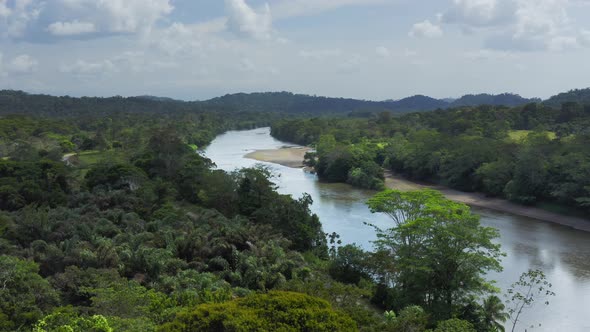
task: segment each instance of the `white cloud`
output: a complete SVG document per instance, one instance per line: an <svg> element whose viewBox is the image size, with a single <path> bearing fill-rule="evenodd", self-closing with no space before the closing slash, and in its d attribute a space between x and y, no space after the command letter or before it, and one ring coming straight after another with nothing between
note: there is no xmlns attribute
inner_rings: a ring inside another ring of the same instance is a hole
<svg viewBox="0 0 590 332"><path fill-rule="evenodd" d="M327 58L336 57L342 55L342 51L337 49L327 49L323 50L300 50L298 53L299 56L306 59L321 60L323 60Z"/></svg>
<svg viewBox="0 0 590 332"><path fill-rule="evenodd" d="M578 38L574 24L568 14L568 8L576 2L569 0L454 0L452 6L439 16L443 23L460 25L464 31L471 31L482 30L489 35L486 41L486 46L495 49L529 51L540 50L561 51L567 49L579 47Z"/></svg>
<svg viewBox="0 0 590 332"><path fill-rule="evenodd" d="M24 54L16 57L9 63L8 67L8 71L19 74L24 74L31 73L36 71L38 65L38 61L34 58L26 54Z"/></svg>
<svg viewBox="0 0 590 332"><path fill-rule="evenodd" d="M387 57L391 56L391 53L388 48L387 48L383 46L377 46L375 50L376 54L382 57Z"/></svg>
<svg viewBox="0 0 590 332"><path fill-rule="evenodd" d="M508 51L504 51L485 49L480 49L482 50L471 51L464 53L465 58L472 60L488 60L505 59L512 60L518 58L517 54Z"/></svg>
<svg viewBox="0 0 590 332"><path fill-rule="evenodd" d="M21 37L25 32L30 23L36 21L41 13L45 3L32 0L14 0L11 7L9 2L4 0L0 0L0 17L4 17L0 22L0 36L15 38Z"/></svg>
<svg viewBox="0 0 590 332"><path fill-rule="evenodd" d="M107 73L112 72L116 70L115 65L109 60L105 60L98 62L88 62L84 60L78 60L72 64L65 64L60 67L60 71L64 73L72 74L80 76L94 76Z"/></svg>
<svg viewBox="0 0 590 332"><path fill-rule="evenodd" d="M32 39L39 39L38 30L44 30L53 35L65 37L97 32L96 36L108 34L123 34L149 32L157 22L171 13L174 8L169 0L54 0L50 1L38 0L16 0L10 1L0 0L0 18L5 17L5 19L0 21L0 33L3 32L5 36L18 39L26 39L29 33L38 35L31 35Z"/></svg>
<svg viewBox="0 0 590 332"><path fill-rule="evenodd" d="M590 30L586 30L582 29L580 32L580 41L582 45L586 46L590 46Z"/></svg>
<svg viewBox="0 0 590 332"><path fill-rule="evenodd" d="M106 17L107 28L110 32L131 33L150 30L156 22L173 11L173 7L170 0L99 0L97 1L93 0L89 3L98 10L104 13Z"/></svg>
<svg viewBox="0 0 590 332"><path fill-rule="evenodd" d="M278 19L288 18L292 17L312 15L316 15L326 11L333 10L342 7L349 6L362 5L387 4L392 2L392 0L284 0L282 1L276 1L272 3L271 8Z"/></svg>
<svg viewBox="0 0 590 332"><path fill-rule="evenodd" d="M410 36L415 37L436 38L442 36L443 32L440 27L432 23L428 20L414 24L409 34Z"/></svg>
<svg viewBox="0 0 590 332"><path fill-rule="evenodd" d="M60 22L60 21L50 24L47 29L51 33L58 36L68 36L85 34L89 33L96 32L96 27L94 23L88 22L83 22L76 20L69 22Z"/></svg>
<svg viewBox="0 0 590 332"><path fill-rule="evenodd" d="M245 2L245 0L226 0L225 2L228 18L227 25L230 30L237 35L251 37L256 39L267 40L271 38L272 34L272 18L269 5L265 4L261 10L256 11Z"/></svg>
<svg viewBox="0 0 590 332"><path fill-rule="evenodd" d="M211 40L213 35L226 29L226 25L227 19L221 18L197 24L192 24L174 23L167 28L154 31L150 39L151 44L168 55L173 56L189 56L200 55L206 47L213 47L217 44Z"/></svg>
<svg viewBox="0 0 590 332"><path fill-rule="evenodd" d="M453 0L453 5L445 12L440 16L443 23L454 23L477 27L490 26L513 20L514 15L518 7L517 4L518 0Z"/></svg>
<svg viewBox="0 0 590 332"><path fill-rule="evenodd" d="M12 12L10 8L8 8L7 4L7 0L0 0L0 17L7 18Z"/></svg>
<svg viewBox="0 0 590 332"><path fill-rule="evenodd" d="M557 36L555 37L550 39L547 44L548 49L554 51L562 51L564 50L576 48L580 46L577 37L573 36Z"/></svg>

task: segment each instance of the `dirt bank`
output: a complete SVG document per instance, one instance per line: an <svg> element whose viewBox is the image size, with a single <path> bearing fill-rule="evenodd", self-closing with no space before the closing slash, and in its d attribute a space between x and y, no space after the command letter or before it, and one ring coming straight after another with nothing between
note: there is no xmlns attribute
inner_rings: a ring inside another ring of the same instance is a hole
<svg viewBox="0 0 590 332"><path fill-rule="evenodd" d="M390 172L385 172L386 179L385 183L387 188L402 190L414 190L422 188L429 188L439 190L449 199L467 204L471 206L479 207L527 217L568 226L576 229L590 232L590 220L558 214L543 209L516 204L503 199L486 197L483 193L469 193L451 189L443 186L424 184L413 182L395 175Z"/></svg>
<svg viewBox="0 0 590 332"><path fill-rule="evenodd" d="M468 193L455 190L442 186L414 182L395 175L390 172L385 172L386 179L385 182L387 188L402 190L416 190L422 188L429 188L439 190L449 199L467 204L471 206L479 207L537 219L543 221L555 223L571 227L576 229L590 232L590 220L558 214L543 209L515 204L503 199L486 197L483 193ZM260 150L250 153L244 157L267 162L275 163L294 168L302 168L305 153L312 149L305 147L290 147L286 148L267 150Z"/></svg>

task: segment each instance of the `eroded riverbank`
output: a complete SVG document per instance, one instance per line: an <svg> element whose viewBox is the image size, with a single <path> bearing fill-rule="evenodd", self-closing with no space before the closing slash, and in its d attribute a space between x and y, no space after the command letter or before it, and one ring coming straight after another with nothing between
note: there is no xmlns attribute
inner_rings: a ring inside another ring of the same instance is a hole
<svg viewBox="0 0 590 332"><path fill-rule="evenodd" d="M405 179L390 172L385 172L385 183L387 188L406 191L427 188L438 190L449 199L477 207L503 212L567 226L579 230L590 232L590 220L558 214L542 209L534 207L519 205L503 199L487 197L485 194L463 192L438 185L422 184ZM272 149L258 150L248 153L243 157L266 162L274 163L293 168L299 168L303 167L304 154L312 149L308 147L284 147L277 149Z"/></svg>

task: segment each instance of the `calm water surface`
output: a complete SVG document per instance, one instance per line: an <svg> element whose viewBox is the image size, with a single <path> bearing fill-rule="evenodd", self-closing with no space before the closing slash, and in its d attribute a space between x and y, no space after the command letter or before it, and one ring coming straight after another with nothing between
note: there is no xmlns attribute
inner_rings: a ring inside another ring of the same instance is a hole
<svg viewBox="0 0 590 332"><path fill-rule="evenodd" d="M474 209L481 217L482 225L498 228L501 234L500 242L503 250L507 255L502 262L504 272L491 274L490 279L496 280L499 287L505 289L530 268L543 270L553 284L553 289L556 294L555 298L550 298L550 306L544 306L540 302L525 313L519 331L534 324L536 328L527 331L590 331L590 233L570 229L566 227L519 216L482 209ZM353 188L345 184L328 184L319 182L315 175L300 170L269 163L262 163L269 166L276 175L275 183L279 186L278 192L299 197L304 193L310 194L314 202L311 210L320 217L325 232L337 232L344 243L355 243L367 249L371 249L375 234L372 228L363 224L369 222L385 228L391 224L387 217L379 214L371 214L364 202L375 192ZM242 157L247 153L261 149L272 149L293 145L276 140L270 136L269 127L245 131L231 131L217 137L205 151L205 155L216 163L218 168L229 171L239 168L253 166L260 162Z"/></svg>

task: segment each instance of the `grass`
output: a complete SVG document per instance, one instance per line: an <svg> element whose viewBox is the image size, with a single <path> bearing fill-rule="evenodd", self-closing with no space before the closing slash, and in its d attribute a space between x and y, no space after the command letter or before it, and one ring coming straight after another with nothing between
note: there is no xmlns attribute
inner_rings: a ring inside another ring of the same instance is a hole
<svg viewBox="0 0 590 332"><path fill-rule="evenodd" d="M76 156L79 162L76 168L76 177L79 179L83 179L90 168L92 166L100 162L106 161L121 162L125 161L125 152L121 150L108 150L104 151L92 150L85 151L79 152Z"/></svg>
<svg viewBox="0 0 590 332"><path fill-rule="evenodd" d="M528 130L513 130L508 132L508 139L511 141L520 142L527 138L529 134L534 131ZM546 131L544 132L550 140L553 140L557 138L556 133L554 132Z"/></svg>

